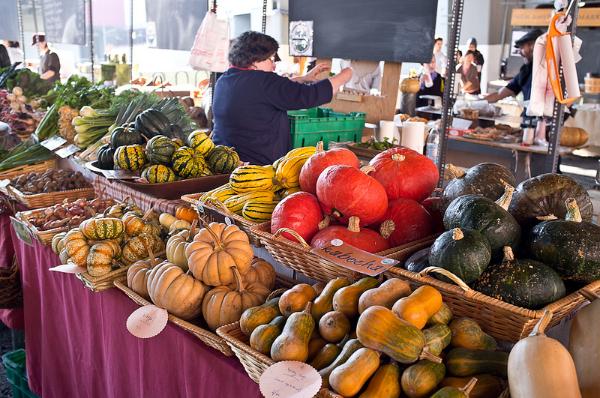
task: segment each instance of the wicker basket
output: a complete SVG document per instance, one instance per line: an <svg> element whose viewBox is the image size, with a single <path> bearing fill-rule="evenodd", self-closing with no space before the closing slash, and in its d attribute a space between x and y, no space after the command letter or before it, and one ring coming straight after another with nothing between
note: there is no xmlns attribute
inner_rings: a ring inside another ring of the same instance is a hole
<svg viewBox="0 0 600 398"><path fill-rule="evenodd" d="M414 287L425 285L431 285L440 291L444 297L444 300L456 316L467 316L476 320L487 333L500 340L510 342L515 342L529 335L535 325L543 315L545 310L550 310L553 314L549 327L554 326L586 303L586 299L582 293L583 289L596 293L600 293L600 280L594 282L579 290L572 293L561 299L554 302L539 310L531 310L513 305L483 294L472 289L459 278L448 271L434 267L429 267L418 273L411 272L399 267L394 267L386 272L386 276L399 278L407 281ZM432 273L440 273L454 281L456 285L428 276Z"/></svg>
<svg viewBox="0 0 600 398"><path fill-rule="evenodd" d="M270 254L279 262L286 265L308 277L316 280L325 282L338 277L344 277L352 279L358 278L360 274L335 264L320 257L311 251L311 247L299 236L296 236L302 244L278 236L279 234L271 234L270 222L256 225L252 230L253 234L257 236ZM435 240L435 236L431 236L426 238L384 251L376 254L386 257L392 257L397 260L402 261L410 255L421 248L429 246ZM287 232L297 235L294 231L283 229L277 232Z"/></svg>
<svg viewBox="0 0 600 398"><path fill-rule="evenodd" d="M114 287L114 281L126 277L129 266L123 266L104 275L95 277L90 275L86 272L76 274L77 278L82 281L85 287L95 292L101 292Z"/></svg>
<svg viewBox="0 0 600 398"><path fill-rule="evenodd" d="M19 274L19 269L16 257L14 255L12 265L9 267L4 267L0 268L0 308L4 309L22 307L22 289Z"/></svg>
<svg viewBox="0 0 600 398"><path fill-rule="evenodd" d="M214 201L214 203L203 203L202 206L204 209L204 216L206 217L207 221L224 223L226 217L228 218L243 231L247 234L252 245L258 247L263 247L258 237L253 233L252 228L260 224L248 220L236 214L231 212L219 201ZM195 207L197 206L199 197L203 195L203 193L184 195L180 198L186 202L191 204Z"/></svg>
<svg viewBox="0 0 600 398"><path fill-rule="evenodd" d="M70 200L75 200L80 198L91 199L95 197L95 192L92 187L63 191L27 195L15 188L9 185L7 188L7 192L16 200L30 209L34 209L52 206L52 205L63 202L65 199Z"/></svg>
<svg viewBox="0 0 600 398"><path fill-rule="evenodd" d="M7 179L11 179L20 175L26 174L32 172L43 172L49 169L55 168L56 164L56 159L51 159L38 164L30 165L26 165L13 168L0 173L0 180Z"/></svg>

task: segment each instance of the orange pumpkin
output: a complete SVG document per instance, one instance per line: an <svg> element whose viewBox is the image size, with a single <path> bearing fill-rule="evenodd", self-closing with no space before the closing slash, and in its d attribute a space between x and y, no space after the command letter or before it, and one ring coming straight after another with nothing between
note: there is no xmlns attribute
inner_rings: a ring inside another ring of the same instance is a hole
<svg viewBox="0 0 600 398"><path fill-rule="evenodd" d="M150 260L140 260L131 265L127 273L127 286L135 292L147 300L150 300L147 284L148 280L148 277L153 269L158 263L157 259L152 255Z"/></svg>
<svg viewBox="0 0 600 398"><path fill-rule="evenodd" d="M256 257L252 260L250 269L243 277L244 283L251 283L258 282L266 287L271 290L275 287L276 277L276 273L273 267L270 263L263 259Z"/></svg>
<svg viewBox="0 0 600 398"><path fill-rule="evenodd" d="M184 220L190 223L190 224L194 221L198 221L198 216L196 212L196 211L189 207L181 206L183 207L178 207L176 210L175 217L179 219Z"/></svg>
<svg viewBox="0 0 600 398"><path fill-rule="evenodd" d="M414 78L406 78L401 81L400 89L402 93L411 93L416 94L420 89L420 84L418 79Z"/></svg>
<svg viewBox="0 0 600 398"><path fill-rule="evenodd" d="M562 128L560 139L560 145L570 147L579 147L583 145L588 141L589 135L585 129L574 127L566 127L566 126Z"/></svg>

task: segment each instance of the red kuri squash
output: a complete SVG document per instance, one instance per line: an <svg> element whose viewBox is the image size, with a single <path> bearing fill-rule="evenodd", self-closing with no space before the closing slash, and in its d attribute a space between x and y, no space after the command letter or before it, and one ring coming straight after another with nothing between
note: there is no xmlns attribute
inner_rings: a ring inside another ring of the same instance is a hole
<svg viewBox="0 0 600 398"><path fill-rule="evenodd" d="M302 167L300 174L300 186L303 191L316 194L316 185L319 177L323 170L332 165L347 165L358 169L360 166L360 161L354 153L348 149L344 148L336 148L325 151L321 151L317 147L317 152L307 160Z"/></svg>
<svg viewBox="0 0 600 398"><path fill-rule="evenodd" d="M370 175L380 182L384 187L390 201L400 198L412 199L420 202L426 198L432 193L438 182L439 178L438 168L433 161L415 151L408 148L400 147L389 149L379 154L372 159L369 164L376 169Z"/></svg>
<svg viewBox="0 0 600 398"><path fill-rule="evenodd" d="M362 171L353 167L344 165L328 166L321 174L317 181L317 196L326 215L330 215L344 223L348 223L350 216L359 217L361 226L377 223L382 220L388 205L388 199L384 188L379 182Z"/></svg>
<svg viewBox="0 0 600 398"><path fill-rule="evenodd" d="M389 238L391 246L399 246L431 235L433 231L431 216L423 206L414 200L401 198L390 202L390 204L380 228L381 235L385 238Z"/></svg>
<svg viewBox="0 0 600 398"><path fill-rule="evenodd" d="M432 218L432 223L434 232L444 232L443 219L443 214L442 207L443 205L441 197L429 197L421 202L421 205L428 211Z"/></svg>
<svg viewBox="0 0 600 398"><path fill-rule="evenodd" d="M271 231L274 235L280 228L288 228L293 230L299 234L306 242L310 242L313 237L319 230L319 224L323 219L323 215L317 198L312 194L305 192L298 192L288 196L278 203L273 212L271 220ZM292 241L298 241L294 237L287 233L281 235Z"/></svg>
<svg viewBox="0 0 600 398"><path fill-rule="evenodd" d="M390 247L388 241L377 232L367 228L360 228L358 218L351 217L347 228L343 226L330 226L318 232L311 241L311 246L317 248L321 248L328 245L334 239L340 239L350 245L371 253L374 253L386 250Z"/></svg>

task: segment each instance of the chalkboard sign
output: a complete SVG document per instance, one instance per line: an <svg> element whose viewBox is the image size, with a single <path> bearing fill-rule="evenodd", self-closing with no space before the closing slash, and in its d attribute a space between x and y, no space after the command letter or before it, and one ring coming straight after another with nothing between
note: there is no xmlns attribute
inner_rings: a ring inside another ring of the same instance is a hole
<svg viewBox="0 0 600 398"><path fill-rule="evenodd" d="M85 4L84 0L41 0L44 25L44 30L47 42L60 43L82 45L86 44Z"/></svg>
<svg viewBox="0 0 600 398"><path fill-rule="evenodd" d="M600 47L600 28L585 28L577 27L576 35L583 40L580 52L582 58L580 62L576 64L578 79L580 83L584 82L585 75L589 72L595 74L600 74L600 53L598 50Z"/></svg>
<svg viewBox="0 0 600 398"><path fill-rule="evenodd" d="M207 0L146 0L146 16L147 20L146 37L148 46L157 48L189 51L192 47L196 33L208 9L208 4Z"/></svg>
<svg viewBox="0 0 600 398"><path fill-rule="evenodd" d="M20 41L20 33L18 23L18 17L17 0L0 0L0 15L2 15L2 21L0 24L0 40L7 40Z"/></svg>
<svg viewBox="0 0 600 398"><path fill-rule="evenodd" d="M323 58L338 58L379 61L412 62L426 63L430 61L432 56L438 0L293 0L289 0L289 21L313 21L313 56Z"/></svg>

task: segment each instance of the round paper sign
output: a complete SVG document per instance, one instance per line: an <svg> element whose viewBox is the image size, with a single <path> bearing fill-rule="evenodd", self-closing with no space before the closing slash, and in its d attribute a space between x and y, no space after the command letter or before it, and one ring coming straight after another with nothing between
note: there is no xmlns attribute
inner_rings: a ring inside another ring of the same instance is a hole
<svg viewBox="0 0 600 398"><path fill-rule="evenodd" d="M164 309L158 307L154 305L146 305L134 311L128 318L126 324L128 331L133 335L139 338L149 338L157 335L166 327L168 319L168 312Z"/></svg>
<svg viewBox="0 0 600 398"><path fill-rule="evenodd" d="M320 389L322 384L322 379L318 372L311 366L302 362L292 361L283 361L270 366L262 375L259 381L260 390L264 397L269 398L310 398L315 396Z"/></svg>

